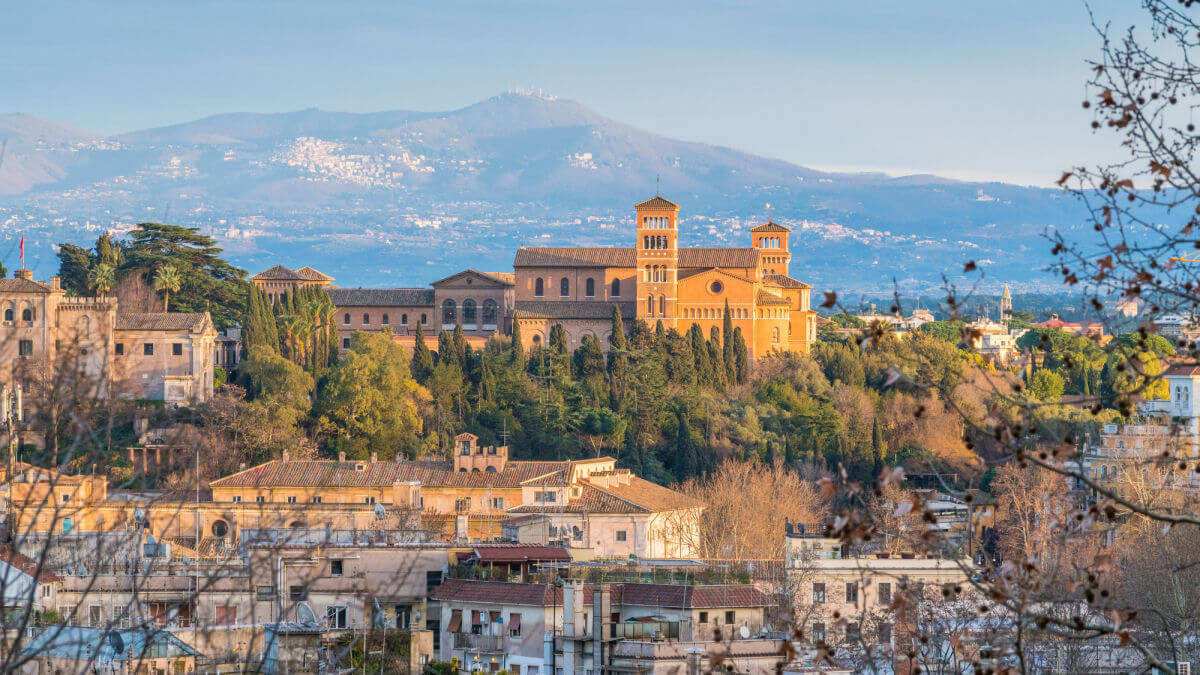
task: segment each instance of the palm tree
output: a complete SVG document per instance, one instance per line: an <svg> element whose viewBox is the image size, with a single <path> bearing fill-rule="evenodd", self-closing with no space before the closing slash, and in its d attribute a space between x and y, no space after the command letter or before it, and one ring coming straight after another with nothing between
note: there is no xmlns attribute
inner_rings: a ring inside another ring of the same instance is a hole
<svg viewBox="0 0 1200 675"><path fill-rule="evenodd" d="M164 311L168 311L169 303L169 296L171 292L179 292L181 285L181 276L177 268L172 265L168 264L159 268L156 273L153 282L153 287L164 295Z"/></svg>
<svg viewBox="0 0 1200 675"><path fill-rule="evenodd" d="M91 268L88 273L87 283L91 290L98 296L106 295L109 290L115 285L115 270L112 266L105 263L99 263Z"/></svg>

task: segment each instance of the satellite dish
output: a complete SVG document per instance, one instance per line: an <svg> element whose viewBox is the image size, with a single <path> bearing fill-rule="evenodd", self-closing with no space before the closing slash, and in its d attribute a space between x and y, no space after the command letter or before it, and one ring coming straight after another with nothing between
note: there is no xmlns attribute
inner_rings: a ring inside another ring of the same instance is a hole
<svg viewBox="0 0 1200 675"><path fill-rule="evenodd" d="M107 636L109 645L116 655L121 655L125 649L125 644L123 639L119 633L115 631L110 631Z"/></svg>
<svg viewBox="0 0 1200 675"><path fill-rule="evenodd" d="M297 620L302 623L311 624L317 623L315 614L307 602L301 602L297 604L296 611Z"/></svg>
<svg viewBox="0 0 1200 675"><path fill-rule="evenodd" d="M376 503L374 507L375 518L382 520L386 517L386 511L381 503Z"/></svg>
<svg viewBox="0 0 1200 675"><path fill-rule="evenodd" d="M742 639L748 639L750 636L750 632L749 628L745 626L741 626L739 629L739 634Z"/></svg>

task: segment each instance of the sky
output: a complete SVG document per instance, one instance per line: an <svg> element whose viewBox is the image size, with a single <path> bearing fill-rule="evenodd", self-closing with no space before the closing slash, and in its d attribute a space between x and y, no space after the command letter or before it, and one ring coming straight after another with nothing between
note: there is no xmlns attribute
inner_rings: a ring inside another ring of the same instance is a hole
<svg viewBox="0 0 1200 675"><path fill-rule="evenodd" d="M40 0L0 5L0 112L23 112L104 134L177 123L225 112L279 112L308 108L360 112L399 109L434 111L460 108L506 90L531 89L578 101L601 114L667 136L731 147L820 169L876 170L1047 185L1069 167L1111 158L1115 140L1092 132L1082 106L1088 59L1098 54L1099 41L1082 0L927 0L658 2L611 0L364 1L110 2ZM1094 14L1120 28L1141 19L1135 1L1092 0Z"/></svg>

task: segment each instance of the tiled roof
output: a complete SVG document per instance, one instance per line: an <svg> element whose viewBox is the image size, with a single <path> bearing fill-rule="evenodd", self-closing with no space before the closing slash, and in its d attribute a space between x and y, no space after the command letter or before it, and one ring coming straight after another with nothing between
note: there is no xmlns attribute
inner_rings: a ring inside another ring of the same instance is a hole
<svg viewBox="0 0 1200 675"><path fill-rule="evenodd" d="M635 208L673 208L678 209L680 206L660 196L656 195L656 196L637 204Z"/></svg>
<svg viewBox="0 0 1200 675"><path fill-rule="evenodd" d="M768 221L755 227L751 228L750 232L790 232L791 229L768 220Z"/></svg>
<svg viewBox="0 0 1200 675"><path fill-rule="evenodd" d="M1171 365L1168 370L1164 373L1164 376L1169 376L1190 377L1200 375L1200 364L1188 363L1177 363Z"/></svg>
<svg viewBox="0 0 1200 675"><path fill-rule="evenodd" d="M511 272L485 272L485 274L510 283L515 285L515 274Z"/></svg>
<svg viewBox="0 0 1200 675"><path fill-rule="evenodd" d="M316 281L332 281L333 278L311 267L305 266L295 271L296 274L307 280Z"/></svg>
<svg viewBox="0 0 1200 675"><path fill-rule="evenodd" d="M512 526L518 526L530 523L544 520L547 517L537 514L509 517L498 522L503 526L505 525Z"/></svg>
<svg viewBox="0 0 1200 675"><path fill-rule="evenodd" d="M615 514L648 513L701 507L702 503L683 494L631 475L628 484L603 488L586 483L571 486L567 504L535 503L525 504L508 510L514 514L539 514L558 513ZM579 491L578 496L572 494L577 487Z"/></svg>
<svg viewBox="0 0 1200 675"><path fill-rule="evenodd" d="M609 319L612 315L612 309L614 305L620 308L622 317L629 318L636 314L635 302L575 301L516 301L514 309L514 316L521 318L580 319Z"/></svg>
<svg viewBox="0 0 1200 675"><path fill-rule="evenodd" d="M540 606L544 607L554 604L556 600L561 598L561 590L550 584L534 584L499 582L491 582L457 579L448 579L429 593L429 599L445 602L463 602L497 604Z"/></svg>
<svg viewBox="0 0 1200 675"><path fill-rule="evenodd" d="M502 285L509 286L515 285L514 275L510 274L506 275L484 272L473 269L467 269L434 282L431 284L435 286L467 274L474 274Z"/></svg>
<svg viewBox="0 0 1200 675"><path fill-rule="evenodd" d="M622 605L630 605L687 609L765 607L774 604L768 596L751 585L714 585L692 586L657 584L626 583L621 586L620 601Z"/></svg>
<svg viewBox="0 0 1200 675"><path fill-rule="evenodd" d="M764 290L759 290L758 292L756 301L758 305L772 305L787 306L791 304L787 299L780 297Z"/></svg>
<svg viewBox="0 0 1200 675"><path fill-rule="evenodd" d="M155 313L139 313L117 314L115 324L115 330L168 331L201 331L209 321L208 313L191 313L157 312Z"/></svg>
<svg viewBox="0 0 1200 675"><path fill-rule="evenodd" d="M781 288L804 289L811 289L812 286L804 282L797 280L785 275L772 274L764 276L764 280Z"/></svg>
<svg viewBox="0 0 1200 675"><path fill-rule="evenodd" d="M431 289L413 288L378 289L354 288L331 288L327 291L334 305L338 307L363 307L367 306L390 307L405 307L409 306L432 307L434 302L434 293Z"/></svg>
<svg viewBox="0 0 1200 675"><path fill-rule="evenodd" d="M37 293L46 294L50 293L50 288L46 285L35 281L18 278L0 278L0 293Z"/></svg>
<svg viewBox="0 0 1200 675"><path fill-rule="evenodd" d="M621 499L638 505L654 511L658 511L700 507L702 503L682 493L632 475L628 479L628 483L601 488L605 491Z"/></svg>
<svg viewBox="0 0 1200 675"><path fill-rule="evenodd" d="M297 272L281 265L276 265L251 277L252 280L275 281L303 281L307 279Z"/></svg>
<svg viewBox="0 0 1200 675"><path fill-rule="evenodd" d="M636 250L629 247L551 247L539 248L521 247L517 252L513 267L601 267L632 268L636 267ZM678 250L680 268L702 267L749 268L758 266L759 250L754 248L732 248L686 247Z"/></svg>
<svg viewBox="0 0 1200 675"><path fill-rule="evenodd" d="M275 486L298 487L387 487L398 481L418 481L425 487L520 487L523 482L568 469L569 461L508 461L501 472L470 472L454 471L452 462L428 461L352 461L340 462L329 460L273 460L241 472L212 481L211 487L256 487ZM363 470L356 470L361 465Z"/></svg>
<svg viewBox="0 0 1200 675"><path fill-rule="evenodd" d="M31 577L35 577L40 583L48 583L61 581L61 578L49 570L48 563L44 563L42 570L38 571L38 562L6 545L0 547L0 562L6 563ZM14 583L16 579L7 579L8 584ZM0 575L1 580L4 575Z"/></svg>
<svg viewBox="0 0 1200 675"><path fill-rule="evenodd" d="M480 561L486 563L541 561L570 561L571 557L567 549L562 547L515 545L499 545L495 546L476 546L473 550L474 556Z"/></svg>

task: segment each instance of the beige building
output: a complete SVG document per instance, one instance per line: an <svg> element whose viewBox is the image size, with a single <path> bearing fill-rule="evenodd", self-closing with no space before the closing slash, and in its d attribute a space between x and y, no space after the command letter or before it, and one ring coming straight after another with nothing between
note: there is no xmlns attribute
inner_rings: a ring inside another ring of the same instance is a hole
<svg viewBox="0 0 1200 675"><path fill-rule="evenodd" d="M263 290L268 297L274 302L279 301L285 294L294 292L296 288L310 286L328 287L332 285L334 279L310 267L303 267L297 270L292 270L281 265L276 265L270 268L250 277L251 282Z"/></svg>

